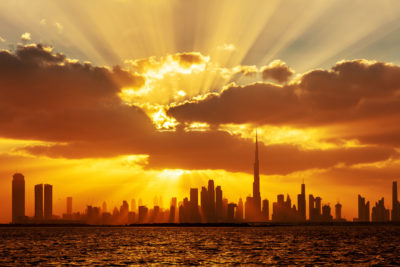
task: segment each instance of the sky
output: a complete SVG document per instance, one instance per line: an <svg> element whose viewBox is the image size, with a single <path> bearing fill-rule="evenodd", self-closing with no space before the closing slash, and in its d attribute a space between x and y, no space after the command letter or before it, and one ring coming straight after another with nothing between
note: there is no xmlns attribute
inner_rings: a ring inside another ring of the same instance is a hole
<svg viewBox="0 0 400 267"><path fill-rule="evenodd" d="M69 0L2 0L0 7L0 222L9 222L11 218L11 179L15 172L24 173L26 183L26 214L33 216L33 190L35 183L53 184L54 213L60 215L65 212L65 197L73 196L73 211L84 211L86 205L100 205L105 200L109 207L120 206L123 200L142 199L143 204L151 206L156 202L167 208L171 197L186 198L190 188L205 186L209 178L222 187L224 196L234 203L252 193L255 132L258 128L260 158L261 196L274 202L277 194L288 194L295 203L303 180L306 185L306 193L322 197L322 202L334 206L339 200L343 207L342 215L350 221L357 216L357 194L363 195L373 204L384 196L387 208L391 208L391 182L399 179L400 169L400 52L400 2L396 0L326 0L245 0L184 0Z"/></svg>

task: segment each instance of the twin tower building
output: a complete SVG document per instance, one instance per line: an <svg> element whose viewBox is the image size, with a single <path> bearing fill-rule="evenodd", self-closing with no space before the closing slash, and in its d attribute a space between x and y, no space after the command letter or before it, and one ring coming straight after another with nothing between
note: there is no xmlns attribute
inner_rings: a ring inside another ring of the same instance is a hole
<svg viewBox="0 0 400 267"><path fill-rule="evenodd" d="M27 218L25 214L25 182L24 177L21 173L17 173L13 175L12 186L12 223L23 223L27 221ZM53 208L52 206L53 198L52 185L46 184L39 184L34 186L35 202L35 220L50 220L53 216L52 212Z"/></svg>

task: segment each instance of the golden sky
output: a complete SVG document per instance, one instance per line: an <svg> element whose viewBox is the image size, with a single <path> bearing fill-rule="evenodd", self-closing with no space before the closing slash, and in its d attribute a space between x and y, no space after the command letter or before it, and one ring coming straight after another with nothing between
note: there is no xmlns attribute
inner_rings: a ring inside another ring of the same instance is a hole
<svg viewBox="0 0 400 267"><path fill-rule="evenodd" d="M289 194L294 201L304 179L307 192L321 196L323 203L334 205L339 200L343 205L343 214L349 220L356 216L357 194L361 194L373 203L384 195L387 207L391 208L391 182L399 178L400 110L400 2L395 0L372 1L318 0L228 0L92 0L84 1L36 0L0 1L0 163L0 222L8 222L11 217L11 176L16 171L25 174L27 199L27 215L33 215L33 186L38 183L53 183L55 213L61 215L65 210L65 197L72 196L74 200L74 211L83 211L86 204L99 205L106 200L109 207L120 206L123 200L142 199L144 204L152 207L154 197L162 197L165 209L174 195L180 199L187 196L190 188L204 186L209 178L222 187L225 196L234 202L251 194L255 128L259 129L260 145L261 196L273 202L279 193Z"/></svg>

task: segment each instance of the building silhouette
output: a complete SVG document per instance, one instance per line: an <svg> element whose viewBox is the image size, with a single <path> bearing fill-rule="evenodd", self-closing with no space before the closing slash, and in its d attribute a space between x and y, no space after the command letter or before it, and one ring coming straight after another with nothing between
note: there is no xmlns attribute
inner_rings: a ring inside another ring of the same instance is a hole
<svg viewBox="0 0 400 267"><path fill-rule="evenodd" d="M370 220L370 205L369 201L367 202L365 202L365 198L361 197L361 195L358 195L358 216L357 221L362 222L369 222Z"/></svg>
<svg viewBox="0 0 400 267"><path fill-rule="evenodd" d="M395 222L399 222L400 220L400 204L398 200L397 182L395 181L393 181L392 188L392 207L391 216L391 220Z"/></svg>
<svg viewBox="0 0 400 267"><path fill-rule="evenodd" d="M176 211L177 202L177 198L175 197L171 199L170 208L170 212L168 222L171 223L175 223Z"/></svg>
<svg viewBox="0 0 400 267"><path fill-rule="evenodd" d="M245 209L245 220L251 222L253 222L262 221L261 204L260 183L259 168L259 164L258 141L258 137L257 132L256 130L255 150L254 173L253 189L253 193L252 197L248 197L246 198Z"/></svg>
<svg viewBox="0 0 400 267"><path fill-rule="evenodd" d="M306 221L306 200L305 185L306 184L302 183L301 188L301 194L298 194L298 205L297 203L299 214L300 214L300 218L302 221Z"/></svg>
<svg viewBox="0 0 400 267"><path fill-rule="evenodd" d="M147 218L148 210L149 209L145 206L139 206L138 211L138 222L141 223L145 223Z"/></svg>
<svg viewBox="0 0 400 267"><path fill-rule="evenodd" d="M216 220L216 198L215 193L214 182L213 180L209 180L208 183L208 191L207 189L208 199L207 203L208 209L207 207L208 215L208 219L207 221L211 222L215 222ZM221 194L222 196L222 191Z"/></svg>
<svg viewBox="0 0 400 267"><path fill-rule="evenodd" d="M43 184L38 184L34 186L35 205L35 216L34 216L36 220L42 220L43 218Z"/></svg>
<svg viewBox="0 0 400 267"><path fill-rule="evenodd" d="M272 221L277 222L294 222L299 221L299 214L297 210L295 205L291 206L291 199L289 195L288 194L285 202L284 197L284 195L280 193L277 197L277 202L273 202L273 208Z"/></svg>
<svg viewBox="0 0 400 267"><path fill-rule="evenodd" d="M223 219L223 208L222 197L223 193L221 187L222 186L217 186L215 191L216 193L216 218L218 222L221 222Z"/></svg>
<svg viewBox="0 0 400 267"><path fill-rule="evenodd" d="M264 199L262 203L262 220L264 221L268 221L269 219L269 201L268 199Z"/></svg>
<svg viewBox="0 0 400 267"><path fill-rule="evenodd" d="M190 191L190 222L196 223L200 222L199 208L198 201L198 189L196 188L191 188Z"/></svg>
<svg viewBox="0 0 400 267"><path fill-rule="evenodd" d="M383 198L376 202L374 207L372 209L372 221L375 222L388 222L389 220L389 210L385 208L384 203L384 198Z"/></svg>
<svg viewBox="0 0 400 267"><path fill-rule="evenodd" d="M340 221L342 220L341 214L342 206L339 202L335 205L335 220Z"/></svg>
<svg viewBox="0 0 400 267"><path fill-rule="evenodd" d="M66 214L68 215L72 215L72 197L67 197L66 200Z"/></svg>
<svg viewBox="0 0 400 267"><path fill-rule="evenodd" d="M322 206L322 218L321 216L322 221L328 222L326 221L332 221L333 218L331 214L331 209L329 205L327 204Z"/></svg>
<svg viewBox="0 0 400 267"><path fill-rule="evenodd" d="M314 197L311 193L309 196L309 220L312 221L320 221L322 220L322 216L321 209L322 208L321 203L322 199L319 197L314 198Z"/></svg>
<svg viewBox="0 0 400 267"><path fill-rule="evenodd" d="M12 186L12 223L20 223L24 221L25 219L25 183L24 176L20 173L16 173L13 175Z"/></svg>
<svg viewBox="0 0 400 267"><path fill-rule="evenodd" d="M242 199L240 198L238 202L238 204L236 210L235 218L237 222L242 222L243 220L243 210L244 208Z"/></svg>
<svg viewBox="0 0 400 267"><path fill-rule="evenodd" d="M47 220L52 218L53 214L53 189L52 185L48 184L45 184L44 187L44 218L47 219Z"/></svg>

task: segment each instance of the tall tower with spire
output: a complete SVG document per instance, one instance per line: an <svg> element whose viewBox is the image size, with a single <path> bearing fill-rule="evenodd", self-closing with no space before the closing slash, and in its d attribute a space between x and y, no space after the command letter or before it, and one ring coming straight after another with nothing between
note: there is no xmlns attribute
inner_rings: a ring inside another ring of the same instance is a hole
<svg viewBox="0 0 400 267"><path fill-rule="evenodd" d="M258 145L258 138L257 129L256 132L255 149L255 153L254 172L253 193L253 202L254 214L258 219L260 213L261 215L261 205L260 186L259 168L259 164Z"/></svg>

